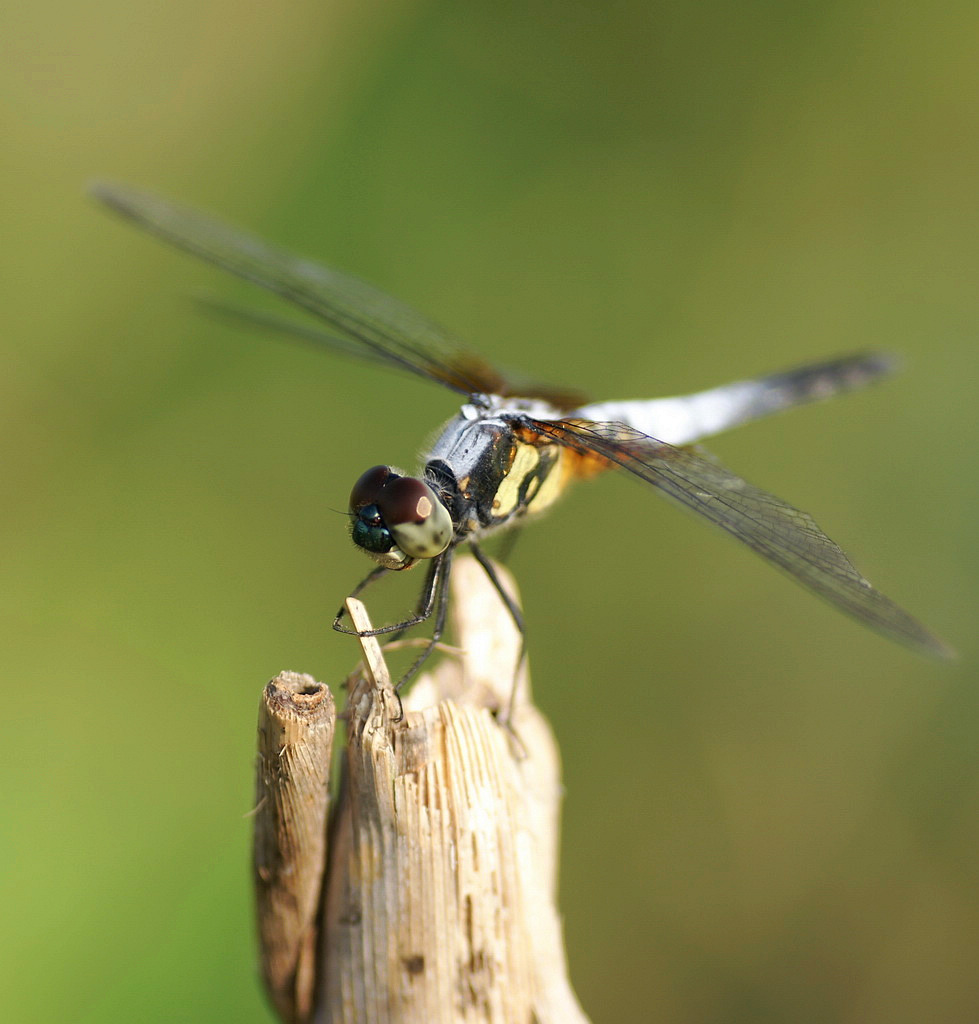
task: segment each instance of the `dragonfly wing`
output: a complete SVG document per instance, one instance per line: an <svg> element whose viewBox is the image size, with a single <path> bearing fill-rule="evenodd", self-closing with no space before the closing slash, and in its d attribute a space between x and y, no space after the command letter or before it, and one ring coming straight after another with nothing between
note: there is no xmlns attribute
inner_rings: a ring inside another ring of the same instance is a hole
<svg viewBox="0 0 979 1024"><path fill-rule="evenodd" d="M625 423L647 435L678 445L689 444L758 418L802 404L820 400L865 386L894 372L896 360L884 353L861 353L749 380L739 381L688 395L647 400L608 402L585 406L576 412L581 418Z"/></svg>
<svg viewBox="0 0 979 1024"><path fill-rule="evenodd" d="M501 375L478 357L466 351L445 329L396 299L362 281L294 255L195 210L130 187L114 184L97 184L92 194L112 209L157 236L236 275L268 289L325 321L338 334L376 357L465 394L506 392L506 384Z"/></svg>
<svg viewBox="0 0 979 1024"><path fill-rule="evenodd" d="M723 529L821 597L887 637L931 656L951 657L951 650L913 617L872 586L808 514L751 485L711 459L652 438L623 424L561 420L553 422L534 420L533 429L582 454L601 457L652 484L663 493Z"/></svg>

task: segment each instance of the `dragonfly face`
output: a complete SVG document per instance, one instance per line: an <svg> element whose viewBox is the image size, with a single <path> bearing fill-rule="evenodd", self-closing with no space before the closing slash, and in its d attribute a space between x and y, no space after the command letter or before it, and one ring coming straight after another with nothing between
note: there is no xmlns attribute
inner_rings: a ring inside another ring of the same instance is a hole
<svg viewBox="0 0 979 1024"><path fill-rule="evenodd" d="M389 466L374 466L358 479L351 493L352 540L384 568L398 570L411 567L417 560L433 558L443 553L453 539L453 523L448 510L432 488L423 480L399 475Z"/></svg>
<svg viewBox="0 0 979 1024"><path fill-rule="evenodd" d="M891 371L893 362L880 354L859 354L674 398L588 404L581 395L549 386L511 380L458 344L445 330L389 296L360 281L279 250L197 212L124 186L97 186L95 195L116 211L173 244L272 291L325 322L331 333L288 325L285 329L324 347L393 367L440 384L465 397L465 403L436 440L419 478L405 476L385 465L368 469L353 487L350 503L353 541L379 564L354 593L379 577L426 560L429 568L416 616L372 632L395 635L435 614L433 640L408 675L412 674L441 635L453 550L465 542L487 570L519 625L519 613L506 596L478 545L484 536L521 522L549 507L570 482L617 466L729 533L807 588L878 632L927 655L949 656L950 648L911 616L873 587L808 514L745 481L713 460L686 446L731 427L787 408L866 385Z"/></svg>

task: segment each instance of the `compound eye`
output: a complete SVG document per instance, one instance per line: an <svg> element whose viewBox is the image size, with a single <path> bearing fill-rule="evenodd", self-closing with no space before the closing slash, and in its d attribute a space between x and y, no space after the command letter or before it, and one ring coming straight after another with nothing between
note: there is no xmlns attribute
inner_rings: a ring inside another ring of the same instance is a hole
<svg viewBox="0 0 979 1024"><path fill-rule="evenodd" d="M380 497L385 486L389 481L399 479L389 466L378 465L371 468L361 475L355 484L350 495L349 507L352 512L357 512L366 506L378 504Z"/></svg>
<svg viewBox="0 0 979 1024"><path fill-rule="evenodd" d="M398 547L411 558L434 558L448 547L453 535L453 525L448 511L439 500L431 487L417 478L397 477L387 481L376 503L382 518Z"/></svg>

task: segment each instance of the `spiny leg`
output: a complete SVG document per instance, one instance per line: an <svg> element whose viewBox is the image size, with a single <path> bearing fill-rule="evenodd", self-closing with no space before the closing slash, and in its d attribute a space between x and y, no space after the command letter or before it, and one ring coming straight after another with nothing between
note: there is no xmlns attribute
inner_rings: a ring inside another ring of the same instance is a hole
<svg viewBox="0 0 979 1024"><path fill-rule="evenodd" d="M371 571L355 588L348 597L356 598L372 583L386 575L390 570L383 566L378 566ZM356 630L348 630L342 626L342 620L347 611L344 605L337 612L333 625L333 629L351 635L359 635Z"/></svg>
<svg viewBox="0 0 979 1024"><path fill-rule="evenodd" d="M419 656L397 683L395 689L396 694L412 679L432 653L439 642L443 633L447 616L449 581L453 548L450 547L434 560L423 598L426 605L425 620L431 615L434 603L435 611L435 621L431 638Z"/></svg>
<svg viewBox="0 0 979 1024"><path fill-rule="evenodd" d="M504 724L508 724L514 708L520 671L526 656L526 634L522 611L504 587L496 571L494 564L474 541L469 541L469 545L475 558L486 573L490 581L498 593L515 624L521 639L519 653L514 669L510 698L505 712L499 715L499 720Z"/></svg>
<svg viewBox="0 0 979 1024"><path fill-rule="evenodd" d="M398 701L399 710L393 721L400 721L403 717L403 705L399 691L417 672L440 640L446 619L446 596L448 592L447 582L451 560L451 548L431 561L427 574L425 584L419 599L416 615L402 622L379 628L363 631L342 627L341 620L346 608L339 610L333 628L348 635L367 637L390 635L392 642L397 640L407 628L425 621L430 617L437 600L436 621L432 638L420 655L394 687L394 694ZM352 592L351 597L356 597L371 583L391 570L378 566Z"/></svg>
<svg viewBox="0 0 979 1024"><path fill-rule="evenodd" d="M340 608L333 625L334 629L347 635L364 636L375 636L395 634L391 639L396 640L406 629L424 622L431 616L435 598L437 583L445 553L432 560L416 613L403 621L363 632L347 628L342 625L342 619L345 613L345 608ZM355 598L372 582L391 571L384 567L377 567L355 589L350 596Z"/></svg>

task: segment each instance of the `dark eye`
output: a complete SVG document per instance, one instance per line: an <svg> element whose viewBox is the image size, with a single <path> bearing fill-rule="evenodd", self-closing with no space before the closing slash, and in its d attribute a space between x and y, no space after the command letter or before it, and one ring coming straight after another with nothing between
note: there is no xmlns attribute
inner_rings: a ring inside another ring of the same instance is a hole
<svg viewBox="0 0 979 1024"><path fill-rule="evenodd" d="M388 525L396 525L423 522L428 519L437 500L430 487L419 479L407 477L389 477L376 501L382 517Z"/></svg>
<svg viewBox="0 0 979 1024"><path fill-rule="evenodd" d="M432 488L420 479L402 476L387 466L375 466L368 470L358 479L351 492L350 509L353 516L352 534L354 542L388 568L402 568L417 559L434 558L450 545L454 532L451 516Z"/></svg>
<svg viewBox="0 0 979 1024"><path fill-rule="evenodd" d="M400 479L388 466L378 465L369 469L357 480L351 492L349 506L353 513L368 505L377 504L386 484L390 481Z"/></svg>
<svg viewBox="0 0 979 1024"><path fill-rule="evenodd" d="M448 511L428 485L419 479L404 477L390 481L384 488L382 496L377 504L383 520L399 548L412 558L433 558L447 548L453 536L453 525Z"/></svg>
<svg viewBox="0 0 979 1024"><path fill-rule="evenodd" d="M357 546L372 554L381 554L389 551L395 546L389 531L384 525L378 512L376 505L368 505L361 509L353 523L352 530L352 539Z"/></svg>

